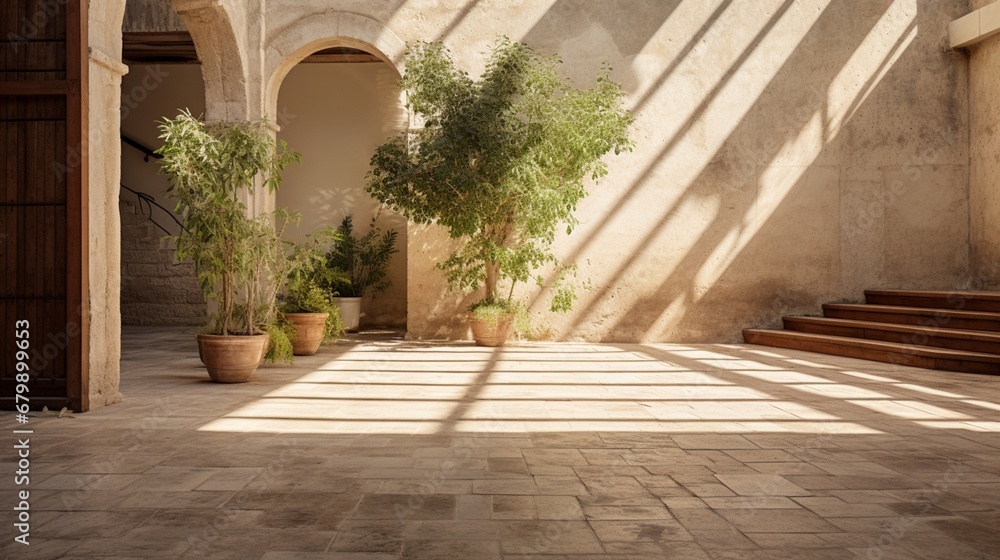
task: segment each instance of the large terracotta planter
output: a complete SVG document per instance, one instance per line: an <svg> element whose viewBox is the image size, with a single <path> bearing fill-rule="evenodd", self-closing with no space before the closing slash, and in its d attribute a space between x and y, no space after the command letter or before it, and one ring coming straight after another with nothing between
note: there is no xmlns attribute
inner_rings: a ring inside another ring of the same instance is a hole
<svg viewBox="0 0 1000 560"><path fill-rule="evenodd" d="M353 332L358 330L360 321L361 305L362 297L337 297L333 299L338 306L342 322L345 330Z"/></svg>
<svg viewBox="0 0 1000 560"><path fill-rule="evenodd" d="M221 383L239 383L246 382L257 369L266 351L269 338L266 334L247 336L227 336L199 334L197 337L200 355L212 380Z"/></svg>
<svg viewBox="0 0 1000 560"><path fill-rule="evenodd" d="M297 356L307 356L315 354L323 340L328 313L285 313L284 317L295 327L296 333L293 343L293 354Z"/></svg>
<svg viewBox="0 0 1000 560"><path fill-rule="evenodd" d="M512 328L514 317L513 313L499 317L496 322L488 322L477 319L473 314L469 316L470 325L472 330L473 337L476 343L481 346L492 347L496 347L504 345L510 334Z"/></svg>
<svg viewBox="0 0 1000 560"><path fill-rule="evenodd" d="M264 361L267 351L269 347L269 334L265 332L258 336L265 337L264 349L261 353L260 359L257 365L262 365ZM201 344L199 341L199 358L203 365L207 365L204 352ZM209 334L204 336L210 336Z"/></svg>

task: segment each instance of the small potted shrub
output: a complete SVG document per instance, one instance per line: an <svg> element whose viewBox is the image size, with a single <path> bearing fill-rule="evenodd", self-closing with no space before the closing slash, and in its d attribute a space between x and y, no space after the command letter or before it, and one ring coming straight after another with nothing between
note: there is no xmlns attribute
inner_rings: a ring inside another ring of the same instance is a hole
<svg viewBox="0 0 1000 560"><path fill-rule="evenodd" d="M326 256L328 268L339 273L331 282L331 291L336 292L335 300L339 308L344 327L348 331L356 330L360 324L361 300L370 289L374 293L383 293L392 283L386 278L392 255L399 251L395 246L398 234L395 230L383 231L376 225L377 215L372 218L368 232L362 236L355 236L353 226L353 216L348 214L337 228L333 244Z"/></svg>
<svg viewBox="0 0 1000 560"><path fill-rule="evenodd" d="M521 306L511 299L517 282L544 281L535 273L545 265L563 272L556 275L552 311L567 311L576 297L571 286L562 281L568 268L561 265L551 249L559 228L571 232L576 222L573 213L587 193L584 183L587 178L598 179L608 172L602 156L631 149L629 131L633 118L623 106L624 94L606 67L589 90L575 89L556 73L558 58L541 55L525 45L502 37L494 48L482 77L476 81L455 66L442 43L419 43L407 53L401 87L406 91L408 107L424 118L425 128L399 135L376 149L367 178L367 190L373 197L419 224L435 223L447 229L452 238L460 241L458 248L439 264L453 290L475 292L483 289L482 299L469 308L474 338L483 345L502 345Z"/></svg>
<svg viewBox="0 0 1000 560"><path fill-rule="evenodd" d="M284 318L294 327L293 354L297 356L315 355L322 343L332 341L342 335L344 329L334 295L327 287L341 278L338 272L325 266L325 257L318 247L323 240L331 237L331 232L324 230L311 236L306 243L298 245L289 259L288 273L283 294L279 298Z"/></svg>
<svg viewBox="0 0 1000 560"><path fill-rule="evenodd" d="M159 126L164 144L159 150L161 171L172 179L169 194L176 202L175 210L184 224L181 234L173 238L178 260L191 259L195 266L199 283L207 299L216 302L216 308L198 338L199 352L213 381L228 383L247 381L264 358L274 361L291 359L289 330L277 313L276 292L284 274L284 258L287 246L273 226L277 222L284 223L294 217L281 210L251 218L241 197L252 194L259 177L263 186L272 192L280 186L282 169L299 160L299 155L271 137L265 120L252 123L209 125L185 111L175 118L162 121Z"/></svg>

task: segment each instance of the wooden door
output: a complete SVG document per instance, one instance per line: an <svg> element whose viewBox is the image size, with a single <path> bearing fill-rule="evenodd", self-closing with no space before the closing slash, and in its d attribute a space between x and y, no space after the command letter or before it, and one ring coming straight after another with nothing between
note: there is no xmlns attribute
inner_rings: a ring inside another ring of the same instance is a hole
<svg viewBox="0 0 1000 560"><path fill-rule="evenodd" d="M87 160L86 131L87 51L86 14L87 0L1 0L0 5L0 130L0 319L0 345L3 361L0 373L0 406L12 409L15 371L14 335L15 321L29 321L31 365L30 393L31 408L70 406L74 410L87 410L86 293L86 242Z"/></svg>

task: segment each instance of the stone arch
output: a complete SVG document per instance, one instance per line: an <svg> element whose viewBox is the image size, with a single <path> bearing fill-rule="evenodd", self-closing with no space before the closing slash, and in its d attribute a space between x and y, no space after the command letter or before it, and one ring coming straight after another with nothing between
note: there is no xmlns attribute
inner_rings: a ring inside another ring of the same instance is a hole
<svg viewBox="0 0 1000 560"><path fill-rule="evenodd" d="M212 121L242 122L252 118L249 101L248 59L245 38L239 35L247 30L244 11L227 0L173 0L173 8L184 22L194 42L201 63L203 80L205 87L206 119Z"/></svg>
<svg viewBox="0 0 1000 560"><path fill-rule="evenodd" d="M316 51L331 47L342 46L364 50L390 64L401 74L403 58L406 50L405 42L391 30L372 18L345 12L327 12L304 18L284 28L268 41L265 50L265 111L272 116L277 115L277 101L282 82L290 70L303 59Z"/></svg>

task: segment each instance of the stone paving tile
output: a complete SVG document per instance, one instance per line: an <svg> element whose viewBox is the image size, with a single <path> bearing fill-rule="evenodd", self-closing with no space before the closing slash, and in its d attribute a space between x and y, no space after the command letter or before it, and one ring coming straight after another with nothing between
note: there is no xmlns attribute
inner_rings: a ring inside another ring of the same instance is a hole
<svg viewBox="0 0 1000 560"><path fill-rule="evenodd" d="M531 496L493 496L492 505L491 519L532 519L536 518L536 513L535 502Z"/></svg>
<svg viewBox="0 0 1000 560"><path fill-rule="evenodd" d="M118 511L102 511L62 512L53 520L39 527L35 535L38 540L80 539L86 537L97 537L101 538L120 537L149 519L153 516L154 512L147 510L122 510Z"/></svg>
<svg viewBox="0 0 1000 560"><path fill-rule="evenodd" d="M490 519L492 511L492 496L488 495L458 495L456 498L456 518L462 520L471 520Z"/></svg>
<svg viewBox="0 0 1000 560"><path fill-rule="evenodd" d="M112 509L131 497L135 493L119 491L89 491L84 489L73 491L37 490L30 491L33 502L33 506L36 511L53 511L57 512L70 511L100 511Z"/></svg>
<svg viewBox="0 0 1000 560"><path fill-rule="evenodd" d="M673 519L666 507L632 506L583 506L583 512L588 520L631 520L664 519Z"/></svg>
<svg viewBox="0 0 1000 560"><path fill-rule="evenodd" d="M501 560L500 543L496 541L428 541L408 541L404 543L400 560Z"/></svg>
<svg viewBox="0 0 1000 560"><path fill-rule="evenodd" d="M507 521L501 523L500 541L503 554L599 554L604 552L601 542L595 534L598 529L583 521Z"/></svg>
<svg viewBox="0 0 1000 560"><path fill-rule="evenodd" d="M80 543L80 539L35 539L27 546L11 541L0 549L0 553L5 558L21 560L49 560L57 558L65 558L71 550L77 547Z"/></svg>
<svg viewBox="0 0 1000 560"><path fill-rule="evenodd" d="M353 519L412 519L416 520L435 519L455 519L456 499L454 495L410 495L376 494L364 496L353 513Z"/></svg>
<svg viewBox="0 0 1000 560"><path fill-rule="evenodd" d="M683 449L712 449L725 450L748 449L756 449L759 447L746 438L740 435L730 435L706 434L704 435L680 435L672 437L676 444Z"/></svg>
<svg viewBox="0 0 1000 560"><path fill-rule="evenodd" d="M151 558L399 560L403 558L518 560L786 559L893 558L998 560L1000 543L1000 388L993 378L928 371L797 352L732 345L601 345L535 343L504 348L484 391L469 393L489 353L469 345L414 342L341 342L297 361L296 367L265 366L250 384L218 387L204 383L191 333L175 329L128 329L122 367L126 403L65 419L34 418L38 446L32 448L33 545L28 553L8 545L0 548L0 558ZM320 394L335 395L358 422L322 423L322 405L291 406ZM457 399L470 394L466 412L495 414L490 420L447 417ZM360 373L371 360L396 364L375 383ZM279 422L254 416L279 409L287 418ZM406 402L423 386L429 387L419 403ZM0 415L0 429L15 425L10 415ZM399 403L386 408L365 397Z"/></svg>
<svg viewBox="0 0 1000 560"><path fill-rule="evenodd" d="M818 515L825 517L887 517L899 512L879 504L852 504L835 497L795 497L795 501Z"/></svg>
<svg viewBox="0 0 1000 560"><path fill-rule="evenodd" d="M703 498L705 504L715 510L724 509L796 509L801 507L799 503L783 496L741 496L737 497L725 497Z"/></svg>
<svg viewBox="0 0 1000 560"><path fill-rule="evenodd" d="M267 552L259 560L398 560L399 556L395 554L369 553L321 552Z"/></svg>
<svg viewBox="0 0 1000 560"><path fill-rule="evenodd" d="M570 496L534 496L534 500L536 511L536 518L542 520L581 520L585 518L583 511L577 498Z"/></svg>
<svg viewBox="0 0 1000 560"><path fill-rule="evenodd" d="M192 491L213 477L224 472L219 468L158 466L150 469L144 473L141 479L137 478L131 484L121 487L126 490L174 491Z"/></svg>
<svg viewBox="0 0 1000 560"><path fill-rule="evenodd" d="M338 527L333 541L329 546L329 551L342 552L367 552L399 554L402 548L403 536L405 526L403 522L396 520L346 520Z"/></svg>
<svg viewBox="0 0 1000 560"><path fill-rule="evenodd" d="M810 533L747 533L747 536L760 547L768 549L811 548L826 548L834 546L831 543L823 539L818 535Z"/></svg>
<svg viewBox="0 0 1000 560"><path fill-rule="evenodd" d="M741 531L745 533L769 532L780 533L812 533L837 532L838 528L823 518L810 512L802 510L774 509L731 509L727 510L719 510L719 514Z"/></svg>
<svg viewBox="0 0 1000 560"><path fill-rule="evenodd" d="M718 479L735 493L744 496L810 496L810 492L798 486L781 476L777 475L762 475L716 475Z"/></svg>
<svg viewBox="0 0 1000 560"><path fill-rule="evenodd" d="M404 535L407 540L500 540L501 530L503 521L458 520L454 521L417 521L407 522Z"/></svg>
<svg viewBox="0 0 1000 560"><path fill-rule="evenodd" d="M707 508L709 507L705 501L700 498L694 497L666 497L661 500L670 510L678 509Z"/></svg>

